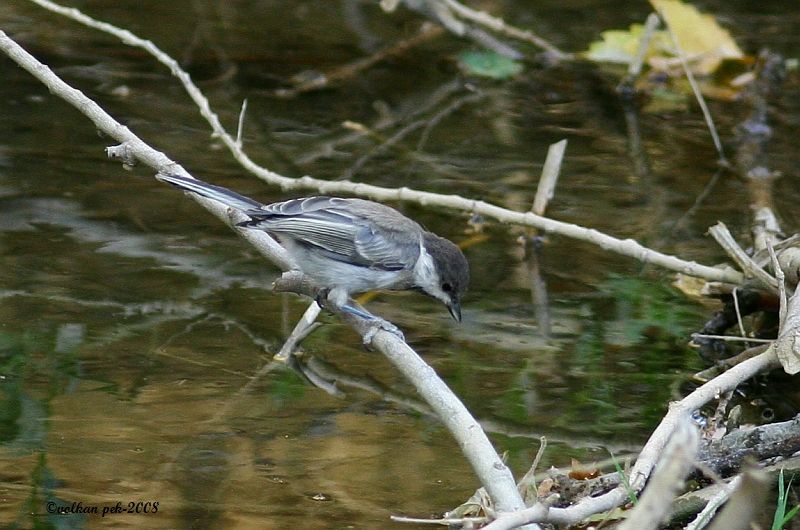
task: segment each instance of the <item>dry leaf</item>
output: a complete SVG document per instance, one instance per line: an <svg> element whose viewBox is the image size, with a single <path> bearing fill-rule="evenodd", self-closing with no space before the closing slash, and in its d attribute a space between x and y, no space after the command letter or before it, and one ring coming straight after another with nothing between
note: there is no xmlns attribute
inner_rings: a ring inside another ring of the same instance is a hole
<svg viewBox="0 0 800 530"><path fill-rule="evenodd" d="M742 59L744 55L728 31L722 28L711 15L701 13L697 8L692 5L684 3L679 0L649 0L654 8L668 24L676 39L681 50L689 61L692 67L692 71L700 75L706 75L714 73L724 59Z"/></svg>
<svg viewBox="0 0 800 530"><path fill-rule="evenodd" d="M575 480L588 480L600 476L600 471L595 467L590 467L584 465L576 459L572 459L571 469L567 476Z"/></svg>

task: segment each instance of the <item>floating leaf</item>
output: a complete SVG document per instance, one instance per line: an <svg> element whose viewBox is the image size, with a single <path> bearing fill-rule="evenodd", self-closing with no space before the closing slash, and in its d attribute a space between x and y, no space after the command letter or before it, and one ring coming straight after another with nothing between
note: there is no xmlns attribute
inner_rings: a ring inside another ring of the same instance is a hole
<svg viewBox="0 0 800 530"><path fill-rule="evenodd" d="M681 50L690 64L693 72L698 75L708 75L714 73L725 59L742 60L744 55L727 30L720 27L713 16L699 12L696 7L677 0L650 0L652 5L670 27ZM591 61L629 64L637 54L644 28L642 24L632 24L628 30L609 30L602 33L602 40L591 43L588 50L584 55ZM681 72L679 60L669 31L654 31L645 58L646 62L652 69L673 75Z"/></svg>
<svg viewBox="0 0 800 530"><path fill-rule="evenodd" d="M512 77L520 73L523 68L522 64L514 60L491 51L464 51L459 56L459 65L467 74L501 80Z"/></svg>
<svg viewBox="0 0 800 530"><path fill-rule="evenodd" d="M637 53L640 41L644 28L643 24L631 24L629 31L621 30L608 30L601 33L602 40L591 43L589 50L584 54L588 59L597 62L606 62L628 64L633 60ZM653 38L662 40L668 37L664 32L654 32ZM654 45L651 41L650 52L655 48L663 45Z"/></svg>
<svg viewBox="0 0 800 530"><path fill-rule="evenodd" d="M696 7L684 3L679 0L650 0L651 4L667 23L674 34L680 48L692 65L692 71L703 76L714 73L724 59L742 59L744 55L727 30L719 26L713 16L701 13ZM664 52L674 55L673 51L669 48Z"/></svg>

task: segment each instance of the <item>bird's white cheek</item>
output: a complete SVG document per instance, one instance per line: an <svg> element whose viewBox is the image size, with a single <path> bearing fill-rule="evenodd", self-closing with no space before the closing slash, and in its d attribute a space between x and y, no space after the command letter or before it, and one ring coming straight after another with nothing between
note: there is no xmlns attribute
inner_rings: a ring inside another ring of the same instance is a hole
<svg viewBox="0 0 800 530"><path fill-rule="evenodd" d="M439 277L431 257L427 252L424 247L420 247L420 255L414 267L413 272L414 283L428 294L438 299L443 300L444 294L439 286Z"/></svg>

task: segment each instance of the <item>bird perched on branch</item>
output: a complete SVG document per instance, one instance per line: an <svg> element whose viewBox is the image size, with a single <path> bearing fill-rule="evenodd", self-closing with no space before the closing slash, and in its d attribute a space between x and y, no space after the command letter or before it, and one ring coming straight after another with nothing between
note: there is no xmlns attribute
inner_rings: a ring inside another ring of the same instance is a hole
<svg viewBox="0 0 800 530"><path fill-rule="evenodd" d="M327 299L342 309L363 318L383 320L347 302L352 295L373 290L417 290L443 303L455 320L461 321L460 302L469 282L469 265L461 250L451 242L428 231L393 208L369 200L320 196L294 199L271 204L263 204L222 187L176 175L159 175L158 179L182 189L222 203L245 214L249 219L237 225L249 229L262 230L275 237L292 257L302 273L327 292Z"/></svg>

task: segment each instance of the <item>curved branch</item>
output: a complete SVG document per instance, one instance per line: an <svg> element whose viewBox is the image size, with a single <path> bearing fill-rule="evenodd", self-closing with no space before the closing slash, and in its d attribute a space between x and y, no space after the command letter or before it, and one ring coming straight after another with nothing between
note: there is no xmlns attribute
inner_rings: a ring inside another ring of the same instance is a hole
<svg viewBox="0 0 800 530"><path fill-rule="evenodd" d="M63 7L48 0L29 0L42 7L65 16L85 25L116 36L126 44L145 50L168 68L174 76L180 80L187 92L211 127L214 133L226 146L238 162L247 170L267 183L278 186L285 191L292 190L311 189L323 194L349 194L368 197L380 201L411 201L427 206L438 206L477 214L503 222L532 227L544 231L592 243L602 248L674 271L708 280L739 284L743 283L744 277L739 271L711 267L688 261L647 248L632 239L622 240L595 230L569 223L551 219L531 213L518 212L482 201L477 201L454 195L446 195L407 188L390 188L347 181L327 181L306 176L295 178L286 177L258 165L246 154L239 142L227 132L211 109L208 100L193 83L188 73L183 70L177 62L148 40L142 39L130 32L91 18L76 9Z"/></svg>
<svg viewBox="0 0 800 530"><path fill-rule="evenodd" d="M511 472L500 459L483 430L461 402L431 368L406 344L393 334L379 330L370 343L378 349L408 378L422 396L431 406L454 437L484 486L491 496L499 512L512 512L522 509L524 505ZM55 95L65 100L93 121L99 129L123 143L123 151L160 172L176 173L191 177L186 170L163 153L152 148L108 114L97 104L62 80L49 68L33 57L0 30L0 49L19 65L38 79ZM260 252L284 270L297 269L285 250L263 231L241 229L234 227L243 237ZM189 194L200 204L228 224L236 224L244 214L232 211L215 201L201 198L195 194ZM363 337L371 331L369 322L348 314L339 315ZM299 285L295 291L310 294L311 286Z"/></svg>

